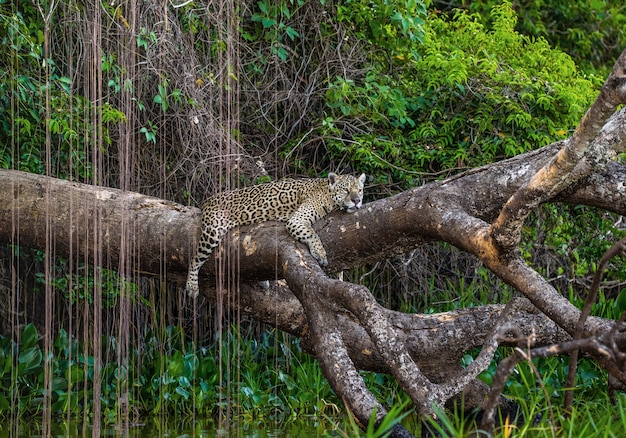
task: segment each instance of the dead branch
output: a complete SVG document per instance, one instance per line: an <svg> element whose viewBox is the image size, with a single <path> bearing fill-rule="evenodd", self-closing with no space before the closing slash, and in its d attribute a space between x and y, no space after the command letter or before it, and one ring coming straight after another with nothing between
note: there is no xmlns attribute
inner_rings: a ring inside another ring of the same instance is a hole
<svg viewBox="0 0 626 438"><path fill-rule="evenodd" d="M591 287L587 296L573 335L574 340L581 339L583 332L585 322L591 313L592 307L597 298L600 285L606 266L610 259L626 251L626 238L623 238L606 251L599 262ZM578 367L578 361L579 349L574 349L570 354L569 358L568 375L565 388L574 388L576 375ZM566 412L570 412L573 401L573 390L566 390L564 400L564 407ZM615 325L609 335L609 343L613 348L614 353L611 359L614 360L620 353L610 340L611 335L615 333L616 327Z"/></svg>

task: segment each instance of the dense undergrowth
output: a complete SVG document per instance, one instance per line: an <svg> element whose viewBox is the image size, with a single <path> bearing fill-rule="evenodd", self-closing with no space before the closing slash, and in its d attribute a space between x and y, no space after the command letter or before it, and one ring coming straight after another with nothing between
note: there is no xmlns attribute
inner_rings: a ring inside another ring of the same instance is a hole
<svg viewBox="0 0 626 438"><path fill-rule="evenodd" d="M562 1L558 0L514 0L512 3L516 13L520 18L515 29L525 35L535 38L545 38L552 46L567 53L586 71L599 69L602 76L607 74L614 61L618 57L626 42L626 35L621 31L626 23L626 11L623 5L609 0L597 0L593 1L579 0ZM433 5L442 10L453 10L459 7L466 7L469 11L480 14L483 22L493 6L499 4L499 0L490 0L475 2L466 2L462 0L433 0Z"/></svg>
<svg viewBox="0 0 626 438"><path fill-rule="evenodd" d="M151 415L169 415L181 418L196 416L212 417L220 409L252 419L265 418L279 418L300 413L323 415L336 402L319 369L309 357L300 352L296 340L279 341L273 332L266 331L257 339L243 339L234 327L217 343L201 348L186 340L181 328L169 327L158 334L146 332L142 345L133 347L133 353L120 360L117 339L107 336L101 339L102 352L96 354L62 329L54 340L51 351L47 353L35 327L30 323L21 334L19 344L8 338L0 338L0 417L16 416L30 418L40 415L44 407L44 393L49 390L51 412L60 416L92 416L94 408L94 390L97 384L96 368L99 372L102 409L106 421L117 422L122 400L132 407L130 420L139 421ZM53 375L49 389L44 386L44 369L47 365L51 367Z"/></svg>
<svg viewBox="0 0 626 438"><path fill-rule="evenodd" d="M54 340L50 351L46 352L43 340L33 325L27 325L21 334L19 344L8 338L0 338L0 419L35 419L43 413L45 393L49 394L50 411L54 417L75 419L92 417L94 413L94 396L97 384L104 423L126 421L143 424L153 417L176 419L178 423L195 418L214 420L220 416L238 424L270 422L282 424L307 418L325 423L333 434L358 435L358 426L345 423L346 413L325 379L317 362L300 349L298 340L272 331L264 331L261 335L243 334L238 326L230 327L214 344L199 346L188 340L182 328L169 327L157 333L146 333L142 343L133 343L131 355L119 358L120 347L114 337L106 336L101 339L101 350L97 355L91 346L93 338L85 344L62 330ZM618 436L626 424L626 397L622 394L608 396L606 385L606 374L591 361L581 360L575 392L577 402L570 417L561 408L567 371L567 358L557 357L520 364L506 386L505 394L519 404L522 420L506 425L499 433L503 436L578 436L582 433L592 436ZM394 408L390 420L401 421L414 432L422 427L411 409L408 398L388 375L364 372L363 376L372 392L386 405ZM430 425L444 436L463 436L462 431L471 429L471 415L458 406L452 411L440 413L440 422ZM432 312L480 303L480 288L470 283L462 292L460 300L443 300L431 307ZM598 313L611 318L618 314L614 301L602 298L596 307ZM502 348L491 366L480 377L490 384L497 361L508 354L508 349ZM51 368L50 386L45 387L45 367ZM468 364L472 359L472 351L463 360ZM379 436L380 431L371 430L369 436Z"/></svg>
<svg viewBox="0 0 626 438"><path fill-rule="evenodd" d="M408 187L437 176L511 157L568 137L595 96L597 83L582 74L569 56L550 47L544 39L531 39L514 31L518 19L508 3L494 6L490 16L492 21L489 26L482 25L478 16L459 12L452 16L433 13L429 16L422 40L406 48L407 54L392 57L393 69L389 68L389 60L370 56L371 67L363 78L338 77L331 82L326 94L327 116L321 125L324 136L333 139L325 143L334 156L343 156L356 168L381 177L381 182Z"/></svg>

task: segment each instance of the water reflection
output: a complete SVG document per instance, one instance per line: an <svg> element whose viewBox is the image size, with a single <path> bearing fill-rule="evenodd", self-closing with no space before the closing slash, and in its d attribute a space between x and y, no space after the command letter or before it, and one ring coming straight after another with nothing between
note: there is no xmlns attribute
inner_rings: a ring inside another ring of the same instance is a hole
<svg viewBox="0 0 626 438"><path fill-rule="evenodd" d="M44 429L43 422L36 420L15 422L9 421L0 423L0 438L43 437L95 437L99 436L110 437L169 437L173 438L188 437L231 437L254 438L285 438L289 437L308 438L346 436L346 426L342 427L336 422L330 419L307 418L286 422L277 422L260 420L255 422L248 420L220 426L214 421L210 419L199 419L180 422L170 419L155 418L144 423L134 424L112 424L96 427L91 423L78 421L54 420Z"/></svg>

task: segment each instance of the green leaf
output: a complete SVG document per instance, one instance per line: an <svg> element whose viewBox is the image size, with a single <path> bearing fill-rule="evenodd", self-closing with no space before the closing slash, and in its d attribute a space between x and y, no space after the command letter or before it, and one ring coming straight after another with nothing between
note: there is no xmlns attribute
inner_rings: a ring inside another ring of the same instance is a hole
<svg viewBox="0 0 626 438"><path fill-rule="evenodd" d="M84 370L82 366L77 364L72 364L67 370L66 374L66 378L71 384L83 382L84 378Z"/></svg>
<svg viewBox="0 0 626 438"><path fill-rule="evenodd" d="M181 375L184 369L184 362L180 352L177 352L172 359L168 362L168 371L170 375L177 377Z"/></svg>
<svg viewBox="0 0 626 438"><path fill-rule="evenodd" d="M52 383L51 387L52 391L67 391L68 389L68 382L66 379L59 377L54 377L52 381Z"/></svg>
<svg viewBox="0 0 626 438"><path fill-rule="evenodd" d="M0 411L8 411L10 407L9 401L7 399L4 395L0 393Z"/></svg>
<svg viewBox="0 0 626 438"><path fill-rule="evenodd" d="M191 387L191 384L188 378L184 376L180 376L178 380L179 386L179 387L183 388L187 388Z"/></svg>
<svg viewBox="0 0 626 438"><path fill-rule="evenodd" d="M263 17L261 20L261 22L264 28L269 28L275 25L276 25L277 21L271 18L267 17Z"/></svg>
<svg viewBox="0 0 626 438"><path fill-rule="evenodd" d="M300 35L296 30L291 27L286 27L285 32L290 39L293 40L297 37L300 37Z"/></svg>
<svg viewBox="0 0 626 438"><path fill-rule="evenodd" d="M36 348L29 348L20 352L18 359L20 365L20 370L23 374L27 374L36 369L40 368L42 361L42 354L40 349Z"/></svg>
<svg viewBox="0 0 626 438"><path fill-rule="evenodd" d="M36 327L32 324L27 324L22 333L21 339L22 349L26 350L31 348L35 346L38 338Z"/></svg>
<svg viewBox="0 0 626 438"><path fill-rule="evenodd" d="M175 392L182 396L184 399L188 399L190 394L187 390L181 387L177 387L175 390Z"/></svg>

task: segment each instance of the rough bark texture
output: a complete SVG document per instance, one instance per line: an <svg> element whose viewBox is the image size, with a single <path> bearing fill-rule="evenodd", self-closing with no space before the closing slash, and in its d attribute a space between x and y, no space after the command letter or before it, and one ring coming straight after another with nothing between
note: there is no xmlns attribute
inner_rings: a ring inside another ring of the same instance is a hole
<svg viewBox="0 0 626 438"><path fill-rule="evenodd" d="M427 241L442 240L477 256L485 266L528 298L503 306L489 305L436 315L408 315L390 311L380 306L365 287L330 279L302 245L289 238L283 224L268 223L245 227L230 233L202 273L201 287L206 297L215 298L214 281L220 259L233 262L240 278L240 297L235 304L252 316L304 338L304 345L318 358L331 385L360 423L365 424L375 408L380 421L386 412L360 379L358 368L392 373L422 415L434 415L433 404L442 405L461 392L478 404L488 390L474 379L488 364L498 344L519 342L508 335L533 337L536 347L566 342L579 333L592 340L572 344L598 359L614 378L626 384L624 370L613 358L625 345L624 334L620 331L609 346L601 344L613 327L612 322L594 318L580 319L581 313L518 255L520 228L529 211L541 202L554 201L596 206L626 216L626 167L610 160L626 148L626 109L613 114L615 106L625 101L626 60L623 54L597 100L572 138L539 150L371 203L352 215L333 214L314 225L330 257L327 272L335 272L406 252ZM116 261L123 252L137 272L164 276L182 287L199 223L199 210L134 193L84 185L13 171L0 171L0 240L30 247L47 248L47 239L54 239L56 255L79 254L97 263L103 256ZM472 365L462 370L459 360L468 349L481 346L483 350ZM283 278L268 290L255 286L257 280ZM398 427L393 434L403 437L407 432Z"/></svg>

